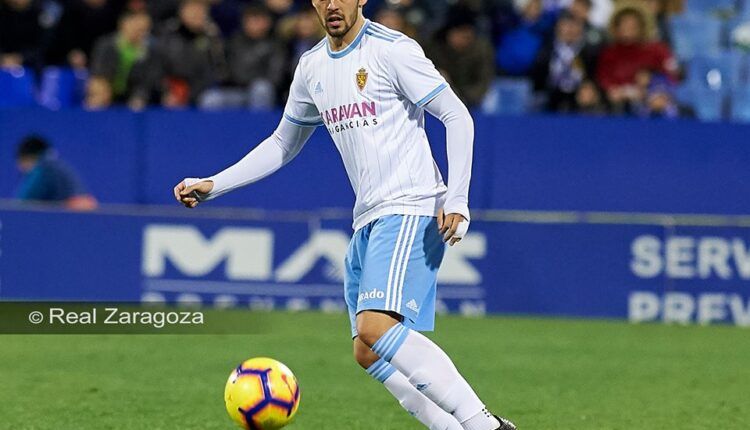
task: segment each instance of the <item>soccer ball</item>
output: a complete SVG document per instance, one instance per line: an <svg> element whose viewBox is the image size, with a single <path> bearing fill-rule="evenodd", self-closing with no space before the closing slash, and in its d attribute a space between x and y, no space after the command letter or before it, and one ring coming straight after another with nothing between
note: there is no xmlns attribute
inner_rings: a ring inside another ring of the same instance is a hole
<svg viewBox="0 0 750 430"><path fill-rule="evenodd" d="M227 382L224 395L226 408L230 416L240 427L250 430L274 430L282 428L292 421L298 409L300 397L300 390L296 378L288 367L278 361L268 358L253 358L242 363L232 371Z"/></svg>

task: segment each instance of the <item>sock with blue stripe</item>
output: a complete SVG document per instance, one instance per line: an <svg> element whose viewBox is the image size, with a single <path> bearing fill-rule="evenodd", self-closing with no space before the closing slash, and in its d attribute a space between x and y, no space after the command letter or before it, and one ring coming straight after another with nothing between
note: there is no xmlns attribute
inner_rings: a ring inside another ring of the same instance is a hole
<svg viewBox="0 0 750 430"><path fill-rule="evenodd" d="M490 415L484 413L485 406L465 379L460 374L451 360L442 349L422 334L407 328L402 324L397 324L389 330L372 346L372 350L406 377L411 384L446 412L452 414L465 430L496 430L500 425L499 421Z"/></svg>
<svg viewBox="0 0 750 430"><path fill-rule="evenodd" d="M434 403L410 384L407 378L386 361L380 359L367 369L367 373L383 384L386 388L410 414L431 430L464 430L457 420Z"/></svg>

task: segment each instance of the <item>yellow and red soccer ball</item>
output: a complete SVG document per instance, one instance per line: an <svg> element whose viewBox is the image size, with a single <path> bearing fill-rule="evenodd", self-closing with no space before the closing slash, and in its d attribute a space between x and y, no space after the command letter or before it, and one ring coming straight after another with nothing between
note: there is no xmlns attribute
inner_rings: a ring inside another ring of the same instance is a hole
<svg viewBox="0 0 750 430"><path fill-rule="evenodd" d="M300 391L296 378L289 368L280 362L269 358L254 358L244 362L232 371L227 382L224 395L226 408L231 418L241 427L248 430L277 430L289 424L293 419L299 407Z"/></svg>

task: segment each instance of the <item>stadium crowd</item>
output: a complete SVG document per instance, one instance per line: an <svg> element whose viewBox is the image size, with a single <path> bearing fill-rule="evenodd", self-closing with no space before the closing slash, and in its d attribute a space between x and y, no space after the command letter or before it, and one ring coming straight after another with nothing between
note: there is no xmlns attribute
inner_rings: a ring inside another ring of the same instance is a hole
<svg viewBox="0 0 750 430"><path fill-rule="evenodd" d="M0 67L26 67L39 73L49 65L64 66L87 76L82 104L89 109L100 109L123 103L136 111L147 106L219 108L270 108L282 105L298 58L324 36L308 0L0 0ZM523 78L534 84L534 104L538 110L603 114L609 113L673 117L688 113L675 102L674 89L682 73L669 45L668 16L682 8L682 0L369 0L366 12L372 19L417 39L466 103L474 107L481 105L494 80L499 76Z"/></svg>

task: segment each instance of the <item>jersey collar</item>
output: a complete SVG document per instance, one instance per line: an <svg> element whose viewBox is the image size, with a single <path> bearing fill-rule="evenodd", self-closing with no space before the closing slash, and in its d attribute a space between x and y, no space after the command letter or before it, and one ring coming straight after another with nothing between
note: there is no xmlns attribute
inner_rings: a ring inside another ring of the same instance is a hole
<svg viewBox="0 0 750 430"><path fill-rule="evenodd" d="M326 49L328 54L330 58L336 59L341 58L345 56L355 49L359 44L364 36L365 32L370 25L370 20L366 19L364 24L356 37L353 41L348 47L341 51L332 51L330 46L330 42L326 39Z"/></svg>

